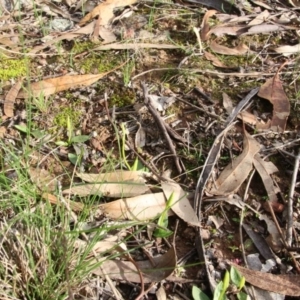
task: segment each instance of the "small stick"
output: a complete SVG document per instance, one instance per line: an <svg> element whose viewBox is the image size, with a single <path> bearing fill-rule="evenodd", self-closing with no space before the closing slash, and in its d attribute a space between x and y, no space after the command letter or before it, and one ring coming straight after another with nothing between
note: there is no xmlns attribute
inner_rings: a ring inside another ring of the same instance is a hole
<svg viewBox="0 0 300 300"><path fill-rule="evenodd" d="M300 155L300 150L299 148L298 154L295 158L295 161L293 173L288 199L288 220L286 236L286 242L288 246L291 246L292 242L293 222L293 201L294 193L296 182L299 167Z"/></svg>
<svg viewBox="0 0 300 300"><path fill-rule="evenodd" d="M170 151L173 155L175 164L178 171L180 174L182 171L182 169L180 165L179 159L175 150L174 146L170 137L167 131L165 124L160 116L154 107L152 106L151 101L148 94L148 90L145 84L143 82L142 84L143 91L144 93L145 103L150 112L160 128L164 136L170 150Z"/></svg>

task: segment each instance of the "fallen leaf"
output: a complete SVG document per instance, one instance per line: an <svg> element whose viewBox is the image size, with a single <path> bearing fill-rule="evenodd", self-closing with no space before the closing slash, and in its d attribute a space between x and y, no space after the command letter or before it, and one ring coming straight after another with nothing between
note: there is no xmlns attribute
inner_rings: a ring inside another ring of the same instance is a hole
<svg viewBox="0 0 300 300"><path fill-rule="evenodd" d="M268 100L273 104L273 114L270 126L271 130L280 132L284 132L286 125L287 119L290 113L290 104L289 100L286 95L279 77L278 71L274 77L269 79L261 86L259 91L258 96Z"/></svg>
<svg viewBox="0 0 300 300"><path fill-rule="evenodd" d="M227 46L220 45L214 41L213 40L210 44L210 48L216 53L217 53L225 55L243 55L247 53L249 49L246 45L241 43L237 47L231 48L225 47Z"/></svg>
<svg viewBox="0 0 300 300"><path fill-rule="evenodd" d="M186 196L186 194L181 187L177 183L171 182L162 182L162 184L161 185L166 198L169 199L173 192L173 199L172 203L174 203L171 208L174 213L183 220L189 224L195 226L199 227L200 223L198 218L194 210Z"/></svg>
<svg viewBox="0 0 300 300"><path fill-rule="evenodd" d="M97 183L102 182L100 183L115 182L122 182L129 181L139 183L145 183L145 179L144 176L148 174L147 172L139 171L115 170L117 171L111 172L98 174L86 173L77 173L76 175L83 180L87 182Z"/></svg>
<svg viewBox="0 0 300 300"><path fill-rule="evenodd" d="M241 274L241 275L245 277L246 281L254 286L258 287L264 290L270 291L288 296L300 296L300 284L299 286L300 279L300 275L275 275L252 270L242 267L233 263L229 262L229 264L235 267Z"/></svg>
<svg viewBox="0 0 300 300"><path fill-rule="evenodd" d="M154 48L159 49L177 49L181 48L180 46L169 44L163 44L143 43L128 43L122 44L118 43L114 43L112 44L106 45L102 45L93 49L94 51L97 50L112 50L110 49L117 50L136 49L150 48L150 49Z"/></svg>
<svg viewBox="0 0 300 300"><path fill-rule="evenodd" d="M246 111L242 111L238 116L238 118L242 120L245 123L252 125L256 125L258 122L258 121L257 117L253 114L250 113Z"/></svg>
<svg viewBox="0 0 300 300"><path fill-rule="evenodd" d="M76 212L79 212L83 211L84 207L84 204L79 202L77 202L70 200L65 199L66 203L71 209L72 210ZM62 205L62 203L55 195L48 193L43 193L41 197L45 200L50 202L51 204L58 205L58 206Z"/></svg>
<svg viewBox="0 0 300 300"><path fill-rule="evenodd" d="M274 184L272 179L270 175L271 174L278 171L277 167L271 162L269 160L269 162L262 160L258 154L257 153L254 157L253 163L255 168L259 174L262 180L268 195L269 201L274 202L278 202L277 195L275 195L279 192L277 187Z"/></svg>
<svg viewBox="0 0 300 300"><path fill-rule="evenodd" d="M110 71L104 73L98 74L74 75L69 75L46 79L38 82L31 83L27 90L24 89L20 91L17 97L20 98L26 98L30 96L35 97L39 97L41 94L45 97L68 89L77 87L82 86L88 86L96 82L100 79L124 65L123 63L122 65Z"/></svg>
<svg viewBox="0 0 300 300"><path fill-rule="evenodd" d="M276 253L282 250L284 246L282 241L281 236L274 221L270 220L268 216L263 214L259 214L259 219L265 221L265 222L267 225L267 229L270 235L266 238L266 240L271 249Z"/></svg>
<svg viewBox="0 0 300 300"><path fill-rule="evenodd" d="M229 68L224 64L214 55L209 52L205 51L204 50L204 55L207 60L212 61L212 62L214 66L224 68Z"/></svg>
<svg viewBox="0 0 300 300"><path fill-rule="evenodd" d="M50 172L44 169L34 168L29 168L28 171L31 181L41 190L44 191L46 190L50 192L54 191L56 188L56 183L57 185L56 179Z"/></svg>
<svg viewBox="0 0 300 300"><path fill-rule="evenodd" d="M152 194L147 194L134 197L130 198L126 198L118 200L103 204L99 206L100 210L107 216L112 219L116 219L143 220L149 220L154 218L161 214L166 208L166 200L163 193L154 193Z"/></svg>
<svg viewBox="0 0 300 300"><path fill-rule="evenodd" d="M7 94L4 101L4 114L8 117L13 117L14 115L14 111L13 113L15 99L16 99L19 92L22 86L22 80L19 80L16 84L12 86L12 87Z"/></svg>
<svg viewBox="0 0 300 300"><path fill-rule="evenodd" d="M143 261L137 261L135 262L143 274L143 279L144 283L159 282L165 279L173 273L176 267L177 262L175 249L172 247L163 255L151 258L151 263L149 260ZM140 277L138 273L136 268L133 263L129 261L113 260L106 260L101 264L101 268L98 268L91 271L93 274L103 276L103 274L107 274L111 278L118 280L123 280L129 282L133 282L140 283Z"/></svg>
<svg viewBox="0 0 300 300"><path fill-rule="evenodd" d="M249 26L243 25L234 25L230 26L226 25L227 26L222 25L218 25L214 27L210 29L210 30L208 33L209 37L212 34L216 35L217 37L221 37L225 35L238 36L247 31L248 27Z"/></svg>
<svg viewBox="0 0 300 300"><path fill-rule="evenodd" d="M97 6L80 21L79 24L81 26L88 22L94 18L99 16L101 19L99 26L103 26L107 25L114 16L113 10L117 7L122 7L131 5L137 2L137 0L108 0L102 3L101 3Z"/></svg>
<svg viewBox="0 0 300 300"><path fill-rule="evenodd" d="M7 129L6 128L5 126L0 126L0 138L3 138L5 134Z"/></svg>
<svg viewBox="0 0 300 300"><path fill-rule="evenodd" d="M247 24L252 26L254 25L258 25L263 23L267 20L270 15L270 13L266 10L265 10L258 15L251 21Z"/></svg>
<svg viewBox="0 0 300 300"><path fill-rule="evenodd" d="M83 196L96 195L114 198L127 197L131 197L135 196L140 195L149 191L149 188L143 183L139 183L132 181L125 181L127 182L111 183L113 182L107 183L103 183L85 184L74 186L70 188L63 191L63 194L74 194L83 197Z"/></svg>
<svg viewBox="0 0 300 300"><path fill-rule="evenodd" d="M209 37L209 33L208 35L210 29L209 20L209 18L216 14L218 12L215 10L208 10L205 14L202 21L201 28L202 28L201 31L200 36L201 34L201 39L202 41L206 41Z"/></svg>
<svg viewBox="0 0 300 300"><path fill-rule="evenodd" d="M271 32L277 31L281 31L285 29L283 27L278 25L272 24L263 23L263 24L252 26L252 27L248 29L248 31L240 35L259 34L267 34Z"/></svg>
<svg viewBox="0 0 300 300"><path fill-rule="evenodd" d="M210 193L216 195L227 195L235 192L246 179L253 167L253 162L254 156L260 149L260 144L252 137L245 131L244 142L244 149L241 155L236 158L233 162L226 166L224 170L221 173L215 184L209 192Z"/></svg>
<svg viewBox="0 0 300 300"><path fill-rule="evenodd" d="M298 54L300 51L300 44L295 44L297 45L289 46L291 45L286 45L275 48L274 51L281 54L285 56L289 56L296 53Z"/></svg>
<svg viewBox="0 0 300 300"><path fill-rule="evenodd" d="M233 109L233 104L231 99L227 94L223 92L222 95L223 101L223 105L228 114L232 114L231 113Z"/></svg>

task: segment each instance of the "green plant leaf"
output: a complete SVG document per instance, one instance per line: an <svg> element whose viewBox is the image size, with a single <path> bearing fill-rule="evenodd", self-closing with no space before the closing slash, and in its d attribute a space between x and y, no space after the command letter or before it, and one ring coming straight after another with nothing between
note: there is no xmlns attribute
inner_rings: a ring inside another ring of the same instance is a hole
<svg viewBox="0 0 300 300"><path fill-rule="evenodd" d="M232 282L233 282L236 287L238 287L239 290L242 289L245 283L245 279L244 276L241 275L236 268L232 267L231 266L230 273L230 278Z"/></svg>
<svg viewBox="0 0 300 300"><path fill-rule="evenodd" d="M66 142L62 141L58 141L54 143L58 146L62 146L66 147L70 145Z"/></svg>
<svg viewBox="0 0 300 300"><path fill-rule="evenodd" d="M224 295L229 286L230 280L229 272L227 270L223 279L223 289Z"/></svg>
<svg viewBox="0 0 300 300"><path fill-rule="evenodd" d="M194 300L210 300L209 297L196 286L193 286L192 289L192 296Z"/></svg>
<svg viewBox="0 0 300 300"><path fill-rule="evenodd" d="M214 290L214 295L213 300L223 300L223 298L221 298L223 290L223 283L221 280L216 287L215 292Z"/></svg>
<svg viewBox="0 0 300 300"><path fill-rule="evenodd" d="M243 292L239 292L237 295L237 298L240 300L247 300L248 295Z"/></svg>
<svg viewBox="0 0 300 300"><path fill-rule="evenodd" d="M68 153L68 158L72 164L76 165L77 163L78 165L78 162L80 158L80 157L73 153Z"/></svg>
<svg viewBox="0 0 300 300"><path fill-rule="evenodd" d="M28 133L29 133L28 127L25 125L15 125L14 127L18 130L22 132L27 134Z"/></svg>
<svg viewBox="0 0 300 300"><path fill-rule="evenodd" d="M85 135L78 135L80 136L75 136L71 138L71 143L83 143L91 138L89 137L91 136Z"/></svg>

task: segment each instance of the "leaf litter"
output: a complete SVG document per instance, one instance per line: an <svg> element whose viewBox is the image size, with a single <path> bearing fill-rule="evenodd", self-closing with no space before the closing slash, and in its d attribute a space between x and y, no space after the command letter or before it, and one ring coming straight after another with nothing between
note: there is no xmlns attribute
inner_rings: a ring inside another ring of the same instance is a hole
<svg viewBox="0 0 300 300"><path fill-rule="evenodd" d="M133 1L109 0L88 8L85 16L81 9L86 1L53 4L49 2L38 3L38 11L43 12L43 21L47 22L50 17L67 18L76 24L67 31L38 31L20 15L18 21L24 26L14 32L13 15L1 19L5 23L1 30L0 45L5 62L23 56L31 59L30 78L20 78L9 71L11 67L2 67L9 80L2 80L4 100L1 133L3 161L1 183L9 184L10 200L19 190L23 196L22 185L17 182L26 175L26 181L32 184L37 197L25 197L30 204L30 211L34 213L48 206L40 198L53 205L52 210L63 209L66 216L72 216L70 226L63 227L58 218L52 220L66 237L72 228L78 228L82 233L76 242L85 240L80 249L75 247L71 266L82 260L76 255L91 243L85 263L96 263L87 275L111 286L116 296L126 291L120 284L115 285L110 280L139 283L140 292L133 292L133 299L144 297L151 282L155 292L162 290L167 298L172 295L174 289L191 299L191 284L187 290L176 286L175 273L185 280L197 281L197 274L204 268L197 263L204 261L209 283L206 288L215 288L222 259L215 256L218 252L232 261L241 261L242 256L234 248L246 252L256 252L244 248L243 236L238 237L235 219L258 227L254 229L242 226L258 249L258 236L266 241L263 248L274 251L284 261L291 261L292 268L274 258L272 274L252 273L243 269L242 262L237 267L249 283L260 288L292 296L298 296L298 286L289 283L278 270L288 269L295 279L299 270L298 257L286 248L285 235L285 211L296 211L288 217L297 219L298 207L287 207L284 195L289 187L287 171L294 167L284 155L285 166L281 156L288 151L291 158L298 144L297 137L299 126L297 104L299 80L293 59L297 51L297 11L286 6L283 14L280 2L272 7L258 1L240 4L238 8L225 1L189 1L192 6L184 5L183 9L188 12L188 20L177 13L178 6L168 3L154 3L150 11L147 5ZM143 30L151 30L151 35L138 36L139 28L130 23L130 16L141 12L154 17L154 22L147 18ZM149 227L158 227L158 217L166 215L168 227L159 229L173 232L174 236L166 241L152 235ZM141 84L149 90L148 96L157 103L151 108L142 105L138 110L132 104L144 101ZM35 40L26 35L24 55L20 42L26 29L32 29ZM32 7L22 4L34 26L41 26L35 20ZM13 199L2 208L5 214L8 206L18 215L20 204L15 207ZM27 286L26 275L22 284L13 289L16 297L23 295L22 286ZM14 214L0 218L1 228L5 228L7 218L14 225ZM4 242L5 249L12 249L20 237ZM22 153L25 143L27 151L38 147L38 155ZM22 166L9 165L16 153ZM204 237L210 240L214 253L203 241L205 231L211 233ZM250 208L243 220L234 207L243 210ZM92 247L95 227L101 234ZM64 146L56 147L53 141L65 139ZM103 236L116 237L117 232L121 242L111 241ZM78 299L84 295L69 289L64 293L75 294ZM82 226L81 218L88 212L89 220ZM292 59L282 64L282 58L278 53ZM176 199L170 208L167 204L169 198ZM12 259L16 266L24 270L19 261ZM165 105L162 100L172 100L172 106ZM51 137L47 140L41 138L45 131ZM278 153L278 140L285 152ZM91 284L88 294L91 299L94 289ZM123 27L120 34L115 34L120 23ZM193 88L201 88L203 95L197 94ZM184 279L178 270L179 265L185 272ZM76 159L68 162L68 157L75 153ZM7 259L2 248L0 253L2 260ZM193 208L190 202L193 192L195 196ZM292 244L294 251L298 251L295 239ZM195 242L199 257L193 253ZM202 5L216 10L203 10ZM295 198L300 193L296 185ZM164 36L158 43L156 36ZM155 16L158 10L163 18ZM23 258L36 256L22 254ZM229 238L233 231L236 238ZM193 6L199 8L196 15ZM39 163L36 157L44 157ZM169 18L170 8L174 15ZM56 285L51 290L60 290ZM201 23L200 36L197 31ZM198 106L197 112L190 110ZM264 258L257 258L264 264ZM101 225L90 226L94 222Z"/></svg>

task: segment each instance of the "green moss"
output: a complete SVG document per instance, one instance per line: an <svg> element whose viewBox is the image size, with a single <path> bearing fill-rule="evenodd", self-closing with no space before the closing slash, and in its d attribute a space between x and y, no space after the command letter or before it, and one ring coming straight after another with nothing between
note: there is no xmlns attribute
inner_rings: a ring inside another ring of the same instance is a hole
<svg viewBox="0 0 300 300"><path fill-rule="evenodd" d="M80 42L81 41L76 41L72 49L72 53L74 54L78 54L83 52L89 50L93 49L95 46L95 44L94 43L90 41L86 41Z"/></svg>
<svg viewBox="0 0 300 300"><path fill-rule="evenodd" d="M109 102L110 106L116 105L114 106L118 107L123 107L128 105L132 105L135 101L136 100L134 91L127 89L123 88L118 91L120 92L116 92L112 95L111 96Z"/></svg>
<svg viewBox="0 0 300 300"><path fill-rule="evenodd" d="M54 124L60 127L67 128L67 120L69 116L72 125L75 126L79 123L80 119L80 113L79 111L74 109L75 108L67 107L65 108L63 108L55 117L53 123L54 121Z"/></svg>
<svg viewBox="0 0 300 300"><path fill-rule="evenodd" d="M29 67L29 59L25 58L21 59L9 59L1 55L0 56L0 80L6 81L7 80L14 78L18 78L27 75Z"/></svg>

